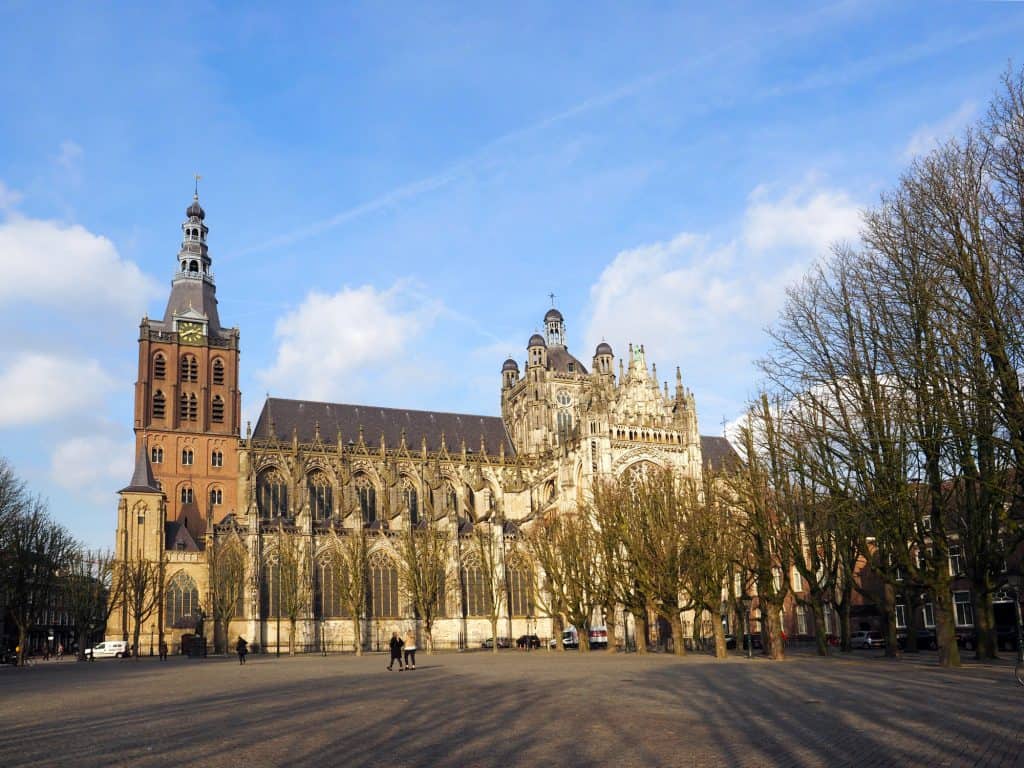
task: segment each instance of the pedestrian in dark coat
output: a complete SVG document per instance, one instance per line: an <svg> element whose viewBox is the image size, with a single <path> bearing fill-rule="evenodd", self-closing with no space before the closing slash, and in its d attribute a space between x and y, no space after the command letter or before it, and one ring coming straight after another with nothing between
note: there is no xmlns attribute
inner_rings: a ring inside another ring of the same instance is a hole
<svg viewBox="0 0 1024 768"><path fill-rule="evenodd" d="M404 643L397 631L393 631L389 644L390 652L390 661L387 667L389 671L393 669L393 665L397 660L399 667L399 671L404 671L404 665L402 659L402 650Z"/></svg>
<svg viewBox="0 0 1024 768"><path fill-rule="evenodd" d="M240 664L246 664L246 656L248 651L247 646L247 642L240 635L236 644L236 651L238 655Z"/></svg>
<svg viewBox="0 0 1024 768"><path fill-rule="evenodd" d="M161 661L166 661L168 656L168 648L167 644L163 639L159 643L159 657Z"/></svg>

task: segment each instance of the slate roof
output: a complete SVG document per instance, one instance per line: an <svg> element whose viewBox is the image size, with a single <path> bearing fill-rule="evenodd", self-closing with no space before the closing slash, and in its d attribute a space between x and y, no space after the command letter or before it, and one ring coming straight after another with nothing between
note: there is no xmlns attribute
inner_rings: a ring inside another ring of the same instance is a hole
<svg viewBox="0 0 1024 768"><path fill-rule="evenodd" d="M257 439L270 439L272 420L277 439L285 442L290 441L294 428L301 443L313 442L317 423L324 443L334 442L340 429L344 443L356 442L362 426L364 442L371 450L378 447L383 433L388 450L399 447L403 428L409 452L419 451L425 436L428 452L440 451L442 431L448 452L460 451L463 439L468 450L479 451L482 435L488 455L497 455L503 444L506 455L513 456L515 451L500 417L296 400L277 398L267 398L252 436Z"/></svg>
<svg viewBox="0 0 1024 768"><path fill-rule="evenodd" d="M121 489L118 493L161 493L154 476L150 462L147 442L144 438L140 443L137 452L133 475L128 486Z"/></svg>
<svg viewBox="0 0 1024 768"><path fill-rule="evenodd" d="M740 457L726 438L717 436L710 436L700 435L703 464L704 468L713 470L730 469L738 465L740 461Z"/></svg>
<svg viewBox="0 0 1024 768"><path fill-rule="evenodd" d="M215 287L205 280L190 278L177 278L172 281L172 287L162 322L167 330L173 330L173 320L175 315L184 315L191 310L199 313L208 319L208 332L212 335L220 335L222 328L219 318Z"/></svg>
<svg viewBox="0 0 1024 768"><path fill-rule="evenodd" d="M574 363L574 369L571 373L587 374L587 370L583 363L568 352L567 348L560 346L552 346L548 348L547 357L547 370L565 373L570 373L568 367L569 363Z"/></svg>

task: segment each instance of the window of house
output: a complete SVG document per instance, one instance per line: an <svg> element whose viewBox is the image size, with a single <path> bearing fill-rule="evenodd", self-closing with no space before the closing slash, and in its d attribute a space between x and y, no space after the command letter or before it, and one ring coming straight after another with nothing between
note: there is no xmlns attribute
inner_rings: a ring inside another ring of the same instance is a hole
<svg viewBox="0 0 1024 768"><path fill-rule="evenodd" d="M194 454L192 449L183 449L181 456L181 463L185 466L189 466L194 464Z"/></svg>
<svg viewBox="0 0 1024 768"><path fill-rule="evenodd" d="M216 506L221 505L223 498L221 489L210 489L210 501L211 505Z"/></svg>
<svg viewBox="0 0 1024 768"><path fill-rule="evenodd" d="M926 533L930 533L932 529L932 520L930 515L927 515L921 518L921 530Z"/></svg>
<svg viewBox="0 0 1024 768"><path fill-rule="evenodd" d="M211 454L211 467L223 467L223 453L219 450L214 450Z"/></svg>
<svg viewBox="0 0 1024 768"><path fill-rule="evenodd" d="M964 573L965 565L961 544L957 543L949 543L949 561L950 575L955 576Z"/></svg>
<svg viewBox="0 0 1024 768"><path fill-rule="evenodd" d="M798 605L796 609L797 623L797 629L798 635L805 636L810 635L808 615L807 616L808 611L807 607L803 605Z"/></svg>
<svg viewBox="0 0 1024 768"><path fill-rule="evenodd" d="M162 447L156 446L151 449L151 463L156 464L162 464L163 460L163 451Z"/></svg>
<svg viewBox="0 0 1024 768"><path fill-rule="evenodd" d="M166 360L163 354L157 353L154 358L153 369L153 378L157 380L164 380L166 376Z"/></svg>
<svg viewBox="0 0 1024 768"><path fill-rule="evenodd" d="M922 610L923 622L925 627L931 629L935 628L934 607L931 602L928 602L923 605Z"/></svg>
<svg viewBox="0 0 1024 768"><path fill-rule="evenodd" d="M792 588L794 592L799 592L803 590L803 584L801 575L797 568L793 567L791 575L791 580Z"/></svg>
<svg viewBox="0 0 1024 768"><path fill-rule="evenodd" d="M971 602L971 596L970 591L953 591L955 614L955 621L957 626L974 626L974 621L973 606Z"/></svg>
<svg viewBox="0 0 1024 768"><path fill-rule="evenodd" d="M906 629L907 627L906 605L898 602L895 606L895 620L897 629Z"/></svg>
<svg viewBox="0 0 1024 768"><path fill-rule="evenodd" d="M781 567L773 567L772 572L772 576L773 586L776 592L781 591L782 587L782 581L783 573Z"/></svg>
<svg viewBox="0 0 1024 768"><path fill-rule="evenodd" d="M213 384L218 385L224 385L224 366L223 362L219 357L213 361Z"/></svg>
<svg viewBox="0 0 1024 768"><path fill-rule="evenodd" d="M194 498L193 493L193 489L188 486L183 486L180 493L181 503L184 504L188 504L193 503Z"/></svg>
<svg viewBox="0 0 1024 768"><path fill-rule="evenodd" d="M216 423L222 423L224 420L224 400L219 395L215 395L212 401L211 416L211 420Z"/></svg>
<svg viewBox="0 0 1024 768"><path fill-rule="evenodd" d="M161 420L165 418L166 403L166 399L162 391L158 390L153 394L152 415L154 420Z"/></svg>

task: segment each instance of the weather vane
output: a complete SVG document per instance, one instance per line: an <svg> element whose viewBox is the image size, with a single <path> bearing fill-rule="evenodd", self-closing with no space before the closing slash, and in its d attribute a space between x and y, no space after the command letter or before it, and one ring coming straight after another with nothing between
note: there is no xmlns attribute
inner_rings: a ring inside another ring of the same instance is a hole
<svg viewBox="0 0 1024 768"><path fill-rule="evenodd" d="M555 301L556 295L552 292L548 294L551 301L553 308L555 305Z"/></svg>
<svg viewBox="0 0 1024 768"><path fill-rule="evenodd" d="M194 173L195 185L195 189L194 193L197 198L198 196L198 184L202 177L202 176L197 173L195 175Z"/></svg>

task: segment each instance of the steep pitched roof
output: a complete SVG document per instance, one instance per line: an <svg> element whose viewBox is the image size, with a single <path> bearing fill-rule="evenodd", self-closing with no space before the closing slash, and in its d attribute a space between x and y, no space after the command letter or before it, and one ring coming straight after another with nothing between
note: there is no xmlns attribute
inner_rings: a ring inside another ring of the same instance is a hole
<svg viewBox="0 0 1024 768"><path fill-rule="evenodd" d="M129 485L121 489L118 493L162 493L158 486L153 474L148 451L147 442L144 438L138 447L133 475Z"/></svg>
<svg viewBox="0 0 1024 768"><path fill-rule="evenodd" d="M740 458L727 439L723 437L700 435L703 464L704 468L714 470L731 469L739 464Z"/></svg>
<svg viewBox="0 0 1024 768"><path fill-rule="evenodd" d="M424 437L429 451L440 451L442 432L448 452L460 450L463 439L468 450L479 451L482 436L488 454L497 456L503 444L506 455L514 455L514 449L500 417L295 400L276 398L267 398L252 436L257 439L268 439L273 436L282 441L290 440L294 428L300 442L313 442L317 424L324 442L332 442L340 430L345 443L357 440L361 426L366 445L371 448L378 446L382 433L389 449L398 448L403 430L409 451L419 451Z"/></svg>

